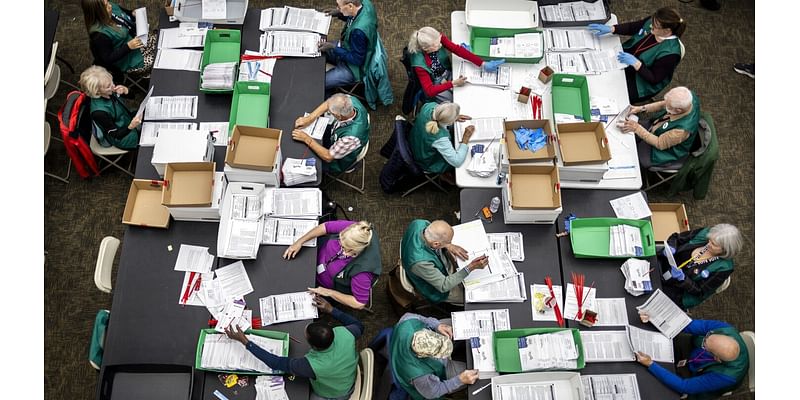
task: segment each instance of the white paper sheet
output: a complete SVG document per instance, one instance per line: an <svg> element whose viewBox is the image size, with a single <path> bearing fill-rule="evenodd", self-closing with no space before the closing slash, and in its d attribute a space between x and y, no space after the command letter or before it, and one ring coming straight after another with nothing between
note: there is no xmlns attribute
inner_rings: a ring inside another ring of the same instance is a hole
<svg viewBox="0 0 800 400"><path fill-rule="evenodd" d="M523 371L527 371L549 369L577 369L578 350L571 330L564 330L552 333L544 334L536 334L519 338L518 342L521 367Z"/></svg>
<svg viewBox="0 0 800 400"><path fill-rule="evenodd" d="M277 218L266 218L264 222L264 232L262 236L262 244L271 245L290 245L319 224L317 220ZM316 247L317 239L315 238L302 243L304 247Z"/></svg>
<svg viewBox="0 0 800 400"><path fill-rule="evenodd" d="M275 7L262 10L259 25L259 29L262 31L277 29L284 30L297 30L315 32L327 36L331 20L331 16L313 9L306 9L284 6L283 8Z"/></svg>
<svg viewBox="0 0 800 400"><path fill-rule="evenodd" d="M551 321L556 322L557 320L554 308L546 307L543 303L550 295L549 287L545 284L533 284L531 287L531 296L532 318L533 321ZM553 292L555 295L556 301L563 315L564 306L563 301L563 291L561 285L553 285ZM542 312L537 311L537 306L541 305Z"/></svg>
<svg viewBox="0 0 800 400"><path fill-rule="evenodd" d="M627 313L625 298L596 298L594 311L598 314L595 326L627 326L629 323Z"/></svg>
<svg viewBox="0 0 800 400"><path fill-rule="evenodd" d="M496 369L494 358L492 334L481 337L473 337L469 339L470 348L472 353L473 365L473 369L477 369L479 373L479 379L488 379L494 376L498 376Z"/></svg>
<svg viewBox="0 0 800 400"><path fill-rule="evenodd" d="M627 329L630 345L633 351L640 351L651 356L653 360L660 362L674 363L673 343L671 339L659 333L649 331L628 325Z"/></svg>
<svg viewBox="0 0 800 400"><path fill-rule="evenodd" d="M649 315L649 322L653 324L658 330L670 339L673 339L693 320L683 311L665 294L658 288L643 305L637 307L637 309Z"/></svg>
<svg viewBox="0 0 800 400"><path fill-rule="evenodd" d="M484 255L488 255L491 248L483 224L480 218L472 221L453 226L453 237L451 241L452 244L460 246L466 250L468 254L466 260L462 260L455 256L459 269L463 268L476 258ZM491 269L488 267L485 269Z"/></svg>
<svg viewBox="0 0 800 400"><path fill-rule="evenodd" d="M228 302L222 312L222 317L218 319L214 329L218 332L223 333L229 327L233 325L238 325L239 320L243 314L245 304L243 300L236 299Z"/></svg>
<svg viewBox="0 0 800 400"><path fill-rule="evenodd" d="M206 273L202 274L198 273L194 273L191 271L186 271L184 275L183 281L180 287L180 291L178 299L178 304L183 305L201 306L205 304L201 292L203 280L213 280L213 273ZM188 298L183 299L188 292Z"/></svg>
<svg viewBox="0 0 800 400"><path fill-rule="evenodd" d="M155 86L151 86L148 92L142 102L141 102L136 114L134 115L141 118L143 116L146 106L147 105L152 94Z"/></svg>
<svg viewBox="0 0 800 400"><path fill-rule="evenodd" d="M269 296L259 299L262 326L291 321L318 318L318 310L313 304L313 294L306 292L296 292Z"/></svg>
<svg viewBox="0 0 800 400"><path fill-rule="evenodd" d="M167 28L159 30L159 37L157 47L159 49L165 48L169 49L190 48L195 48L204 47L206 35L195 35L193 34L187 35L183 33L187 30L179 27L180 28ZM194 23L195 28L198 32L200 30L196 28L197 23Z"/></svg>
<svg viewBox="0 0 800 400"><path fill-rule="evenodd" d="M320 116L307 126L301 129L302 131L306 133L314 139L318 140L322 140L327 126L331 123L332 119L324 116ZM307 116L310 114L306 112L303 116Z"/></svg>
<svg viewBox="0 0 800 400"><path fill-rule="evenodd" d="M575 291L575 287L572 283L568 283L565 302L563 312L563 318L579 321L581 320L577 318L578 307L578 303ZM596 308L595 302L596 292L596 288L592 288L584 286L582 294L585 298L582 304L582 313L586 310L595 310Z"/></svg>
<svg viewBox="0 0 800 400"><path fill-rule="evenodd" d="M462 76L466 77L469 84L502 88L506 88L510 85L511 75L511 65L503 64L494 72L490 72L481 67L477 66L463 59L460 63L454 76Z"/></svg>
<svg viewBox="0 0 800 400"><path fill-rule="evenodd" d="M475 118L465 121L456 121L454 129L456 134L456 138L459 142L463 137L464 130L469 126L474 126L475 129L470 139L470 143L476 142L497 141L504 133L504 117L486 117L484 118Z"/></svg>
<svg viewBox="0 0 800 400"><path fill-rule="evenodd" d="M241 261L237 261L222 268L215 269L216 279L220 280L221 285L226 298L235 298L242 297L250 293L254 290L246 271L244 265Z"/></svg>
<svg viewBox="0 0 800 400"><path fill-rule="evenodd" d="M198 96L151 96L148 102L145 111L144 120L151 120L191 119L197 118L197 110Z"/></svg>
<svg viewBox="0 0 800 400"><path fill-rule="evenodd" d="M509 254L510 258L514 261L522 262L525 258L523 243L523 236L521 232L508 232L506 233L487 233L487 237L490 243L492 249L496 250L503 251Z"/></svg>
<svg viewBox="0 0 800 400"><path fill-rule="evenodd" d="M207 130L213 137L215 146L227 146L229 135L228 131L229 127L229 121L221 121L219 122L199 122L199 130Z"/></svg>
<svg viewBox="0 0 800 400"><path fill-rule="evenodd" d="M636 374L611 374L607 375L582 375L581 379L584 389L586 400L640 400L638 385Z"/></svg>
<svg viewBox="0 0 800 400"><path fill-rule="evenodd" d="M209 248L200 246L181 244L176 262L174 268L177 271L191 271L203 273L210 272L215 257L208 252Z"/></svg>
<svg viewBox="0 0 800 400"><path fill-rule="evenodd" d="M190 71L198 71L199 73L203 50L172 49L168 48L162 48L158 50L153 68L158 69L183 70Z"/></svg>
<svg viewBox="0 0 800 400"><path fill-rule="evenodd" d="M264 206L264 214L276 217L305 218L307 219L321 217L322 203L320 189L282 188L278 189L272 188L267 188L267 202Z"/></svg>
<svg viewBox="0 0 800 400"><path fill-rule="evenodd" d="M144 122L141 126L139 145L143 147L148 146L153 147L161 129L172 131L177 130L197 130L197 123L177 122L174 123L170 122Z"/></svg>
<svg viewBox="0 0 800 400"><path fill-rule="evenodd" d="M453 340L462 340L477 337L491 336L494 331L507 330L511 329L510 318L508 309L492 309L490 310L475 310L451 313L453 333Z"/></svg>
<svg viewBox="0 0 800 400"><path fill-rule="evenodd" d="M545 45L547 50L560 52L569 51L596 50L600 48L599 39L588 30L584 29L545 29L544 34Z"/></svg>
<svg viewBox="0 0 800 400"><path fill-rule="evenodd" d="M309 57L317 57L321 55L318 45L321 39L320 35L316 33L291 31L269 31L261 35L260 42L260 53L267 56Z"/></svg>
<svg viewBox="0 0 800 400"><path fill-rule="evenodd" d="M272 369L249 352L242 344L235 340L228 338L223 334L210 334L205 336L201 358L201 366L210 369L255 371L266 373L273 373ZM277 355L286 356L283 352L283 342L279 340L253 335L246 335L248 340L251 341L263 349L273 354Z"/></svg>
<svg viewBox="0 0 800 400"><path fill-rule="evenodd" d="M641 191L618 198L609 201L613 210L618 218L631 219L641 219L653 215Z"/></svg>
<svg viewBox="0 0 800 400"><path fill-rule="evenodd" d="M586 363L597 362L612 362L635 361L635 355L631 346L629 337L627 331L623 330L615 331L593 331L581 330L580 332L584 353Z"/></svg>
<svg viewBox="0 0 800 400"><path fill-rule="evenodd" d="M463 284L466 288L479 286L499 281L511 276L515 276L518 272L513 262L507 253L489 250L488 255L489 260L488 265L481 269L476 269L470 272L467 277L463 280Z"/></svg>
<svg viewBox="0 0 800 400"><path fill-rule="evenodd" d="M505 278L505 279L479 286L471 286L465 288L465 301L468 303L488 303L511 302L524 302L527 298L525 287L524 273L519 273L516 275Z"/></svg>

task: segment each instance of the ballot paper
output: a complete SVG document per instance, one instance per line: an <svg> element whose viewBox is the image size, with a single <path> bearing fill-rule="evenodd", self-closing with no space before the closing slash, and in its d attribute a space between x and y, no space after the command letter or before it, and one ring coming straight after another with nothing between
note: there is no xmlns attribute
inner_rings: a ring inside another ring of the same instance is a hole
<svg viewBox="0 0 800 400"><path fill-rule="evenodd" d="M182 70L191 71L199 71L202 58L203 50L172 49L168 48L162 48L158 50L153 68L158 69Z"/></svg>
<svg viewBox="0 0 800 400"><path fill-rule="evenodd" d="M221 281L217 279L213 279L214 275L212 272L209 276L202 278L200 290L198 294L202 302L209 310L215 318L221 317L221 312L223 309L226 301L224 292Z"/></svg>
<svg viewBox="0 0 800 400"><path fill-rule="evenodd" d="M638 227L622 224L624 225L615 225L609 227L609 255L614 256L631 256L635 257L642 256L644 251L641 236L641 232Z"/></svg>
<svg viewBox="0 0 800 400"><path fill-rule="evenodd" d="M636 361L635 351L640 351L650 355L655 361L672 363L674 358L672 340L659 333L645 330L627 325L625 330L611 331L593 331L581 330L580 333L586 362L607 362Z"/></svg>
<svg viewBox="0 0 800 400"><path fill-rule="evenodd" d="M572 51L593 50L600 49L599 39L587 29L553 29L551 28L544 31L545 46L547 51L564 52Z"/></svg>
<svg viewBox="0 0 800 400"><path fill-rule="evenodd" d="M518 272L513 262L507 253L493 250L488 250L488 264L484 268L472 270L462 282L465 288L477 287L494 282L500 281L512 276L516 276Z"/></svg>
<svg viewBox="0 0 800 400"><path fill-rule="evenodd" d="M229 135L228 136L229 122L227 121L222 121L218 122L199 122L199 130L203 130L208 131L211 136L213 137L215 146L227 146Z"/></svg>
<svg viewBox="0 0 800 400"><path fill-rule="evenodd" d="M195 119L197 115L198 96L152 96L147 103L144 116L144 120L160 120L183 119Z"/></svg>
<svg viewBox="0 0 800 400"><path fill-rule="evenodd" d="M314 139L318 140L322 140L326 129L328 125L332 123L332 118L324 116L320 116L308 125L300 130L306 133ZM307 113L304 113L304 118L311 114Z"/></svg>
<svg viewBox="0 0 800 400"><path fill-rule="evenodd" d="M647 292L652 292L653 288L650 276L650 265L649 261L632 258L626 261L621 267L620 269L626 280L624 286L625 290L635 297Z"/></svg>
<svg viewBox="0 0 800 400"><path fill-rule="evenodd" d="M465 287L465 301L468 303L495 303L518 302L524 302L527 298L525 287L524 273L518 273L518 274L493 282L478 286Z"/></svg>
<svg viewBox="0 0 800 400"><path fill-rule="evenodd" d="M252 219L245 219L231 218L228 224L228 233L223 248L225 249L224 254L229 258L238 257L256 259L259 244L258 237L258 233L261 228L258 218ZM234 201L240 196L233 196Z"/></svg>
<svg viewBox="0 0 800 400"><path fill-rule="evenodd" d="M255 400L290 400L285 389L285 384L283 376L265 376L257 376L255 380L256 397Z"/></svg>
<svg viewBox="0 0 800 400"><path fill-rule="evenodd" d="M226 298L238 298L253 292L253 287L245 269L244 265L241 260L215 270L216 280L219 280L224 294Z"/></svg>
<svg viewBox="0 0 800 400"><path fill-rule="evenodd" d="M320 35L316 33L291 31L269 31L261 35L260 40L260 54L267 56L308 57L317 57L321 55L318 45L321 40Z"/></svg>
<svg viewBox="0 0 800 400"><path fill-rule="evenodd" d="M515 53L514 44L514 37L499 37L495 38L490 38L490 57L514 57Z"/></svg>
<svg viewBox="0 0 800 400"><path fill-rule="evenodd" d="M459 65L457 72L453 76L463 76L467 78L467 82L473 85L485 86L501 88L506 88L510 85L511 77L511 66L506 64L501 64L495 72L490 72L479 66L477 66L466 60L462 60Z"/></svg>
<svg viewBox="0 0 800 400"><path fill-rule="evenodd" d="M242 315L245 307L245 302L241 299L233 299L226 304L222 312L222 317L218 319L214 329L218 332L224 333L226 329L233 325L238 325L237 323Z"/></svg>
<svg viewBox="0 0 800 400"><path fill-rule="evenodd" d="M316 182L317 177L316 160L313 158L303 159L285 158L281 170L283 177L283 182L285 186L292 186L305 183Z"/></svg>
<svg viewBox="0 0 800 400"><path fill-rule="evenodd" d="M202 0L202 20L225 19L227 16L227 0Z"/></svg>
<svg viewBox="0 0 800 400"><path fill-rule="evenodd" d="M493 339L492 335L487 335L485 336L469 338L469 343L472 355L473 364L472 368L478 370L479 374L479 379L489 379L494 376L498 376L499 374L496 370L493 348Z"/></svg>
<svg viewBox="0 0 800 400"><path fill-rule="evenodd" d="M242 60L239 69L238 81L254 81L270 83L272 78L277 58L268 58L260 55L260 53L252 51L245 51L245 56L259 56L263 58Z"/></svg>
<svg viewBox="0 0 800 400"><path fill-rule="evenodd" d="M250 353L241 343L222 334L207 334L204 339L200 365L201 363L201 368L231 371L252 371L264 373L273 373L274 371L263 362ZM246 335L247 339L266 351L275 355L284 356L288 355L284 352L284 343L280 340L249 334L251 335Z"/></svg>
<svg viewBox="0 0 800 400"><path fill-rule="evenodd" d="M474 126L475 129L470 139L470 143L482 141L497 141L504 133L504 117L485 117L483 118L475 118L465 121L456 121L454 128L457 140L460 141L463 137L463 133L468 126Z"/></svg>
<svg viewBox="0 0 800 400"><path fill-rule="evenodd" d="M190 48L197 48L204 47L206 35L188 35L184 33L187 29L182 28L170 28L160 29L157 47L159 49L165 48L169 49ZM195 28L197 25L195 22Z"/></svg>
<svg viewBox="0 0 800 400"><path fill-rule="evenodd" d="M135 116L140 118L141 119L144 114L145 109L152 95L155 85L152 85L149 90L145 97L140 104L140 105L135 115Z"/></svg>
<svg viewBox="0 0 800 400"><path fill-rule="evenodd" d="M594 326L627 326L628 324L627 308L626 307L625 298L595 298L595 308L591 309L597 313L597 320Z"/></svg>
<svg viewBox="0 0 800 400"><path fill-rule="evenodd" d="M692 320L689 316L666 295L658 288L643 305L636 307L640 312L646 313L649 317L649 322L653 324L658 330L670 339L672 339L680 333Z"/></svg>
<svg viewBox="0 0 800 400"><path fill-rule="evenodd" d="M313 294L308 292L296 292L269 296L259 299L262 326L291 321L318 318L318 311L313 302Z"/></svg>
<svg viewBox="0 0 800 400"><path fill-rule="evenodd" d="M232 89L237 77L237 73L236 68L237 62L226 62L222 63L214 63L206 65L201 72L201 88L205 89L228 90Z"/></svg>
<svg viewBox="0 0 800 400"><path fill-rule="evenodd" d="M550 297L550 290L546 284L533 284L531 287L531 293L532 321L550 321L557 322L557 320L554 308L547 307L544 300ZM564 306L563 302L562 287L561 285L553 285L553 292L555 296L557 304L563 315Z"/></svg>
<svg viewBox="0 0 800 400"><path fill-rule="evenodd" d="M565 319L580 321L583 318L578 318L578 302L575 291L575 287L572 283L568 283L565 302L563 310L563 315ZM595 299L597 289L584 286L582 294L585 298L582 303L581 312L582 317L584 312L587 310L596 310Z"/></svg>
<svg viewBox="0 0 800 400"><path fill-rule="evenodd" d="M520 33L514 35L514 57L519 58L535 58L542 57L543 53L543 46L542 33L538 32L534 32L532 33Z"/></svg>
<svg viewBox="0 0 800 400"><path fill-rule="evenodd" d="M636 374L609 374L607 375L581 375L581 379L586 400L641 400L638 385Z"/></svg>
<svg viewBox="0 0 800 400"><path fill-rule="evenodd" d="M136 37L140 39L143 44L147 44L148 40L149 26L146 7L142 7L134 10L133 13L136 24Z"/></svg>
<svg viewBox="0 0 800 400"><path fill-rule="evenodd" d="M322 204L322 194L320 190L316 188L266 188L266 202L264 206L264 212L267 216L311 219L321 216Z"/></svg>
<svg viewBox="0 0 800 400"><path fill-rule="evenodd" d="M154 146L157 138L161 129L166 131L183 130L197 130L197 123L177 122L144 122L141 126L139 146L146 147L150 147Z"/></svg>
<svg viewBox="0 0 800 400"><path fill-rule="evenodd" d="M284 6L283 8L275 7L262 10L260 18L259 27L260 31L275 30L294 30L314 32L324 35L328 34L330 24L331 20L331 16L323 12L316 11L315 9L306 9Z"/></svg>
<svg viewBox="0 0 800 400"><path fill-rule="evenodd" d="M497 385L499 396L499 400L514 400L523 399L546 400L557 400L556 392L554 383L513 383L511 384L499 384Z"/></svg>
<svg viewBox="0 0 800 400"><path fill-rule="evenodd" d="M461 340L479 337L491 336L493 332L498 331L511 329L510 318L508 309L490 309L488 310L476 310L451 313L453 336L453 340Z"/></svg>
<svg viewBox="0 0 800 400"><path fill-rule="evenodd" d="M641 191L635 193L618 198L609 201L614 212L617 218L632 219L641 219L653 215Z"/></svg>
<svg viewBox="0 0 800 400"><path fill-rule="evenodd" d="M639 351L651 356L654 361L669 363L674 363L674 355L672 339L662 334L645 330L637 327L629 326L626 328L632 350L635 352Z"/></svg>
<svg viewBox="0 0 800 400"><path fill-rule="evenodd" d="M210 23L186 22L180 22L179 25L179 36L196 36L205 38L207 32L209 28ZM159 33L163 33L167 29L161 29Z"/></svg>
<svg viewBox="0 0 800 400"><path fill-rule="evenodd" d="M308 220L304 219L270 218L264 219L264 232L262 236L262 244L271 245L290 245L305 234L318 225L318 221L315 219ZM316 247L318 239L314 238L303 243L303 247Z"/></svg>
<svg viewBox="0 0 800 400"><path fill-rule="evenodd" d="M525 258L523 243L523 236L521 232L509 232L505 233L488 233L487 237L490 243L492 249L506 252L512 260L522 262Z"/></svg>
<svg viewBox="0 0 800 400"><path fill-rule="evenodd" d="M212 265L215 257L208 252L209 248L200 246L181 244L175 265L174 270L179 271L189 271L203 273L207 273L211 271Z"/></svg>
<svg viewBox="0 0 800 400"><path fill-rule="evenodd" d="M552 369L576 369L579 355L577 346L571 330L563 330L552 333L544 334L536 334L518 338L518 342L521 368L522 371L526 371Z"/></svg>
<svg viewBox="0 0 800 400"><path fill-rule="evenodd" d="M591 2L585 1L577 1L575 2L563 3L538 7L540 14L543 21L554 22L578 21L601 20L605 20L607 17L604 6L604 2L600 1Z"/></svg>
<svg viewBox="0 0 800 400"><path fill-rule="evenodd" d="M452 244L460 246L467 251L466 261L454 256L457 262L459 269L464 267L476 258L484 255L488 255L491 248L481 219L476 219L472 221L453 226L453 236L451 240Z"/></svg>
<svg viewBox="0 0 800 400"><path fill-rule="evenodd" d="M546 57L547 65L554 69L555 72L570 73L585 75L590 74L596 74L625 68L626 66L618 61L614 50L609 49L605 50L586 51L575 53L566 53L552 52L546 53Z"/></svg>

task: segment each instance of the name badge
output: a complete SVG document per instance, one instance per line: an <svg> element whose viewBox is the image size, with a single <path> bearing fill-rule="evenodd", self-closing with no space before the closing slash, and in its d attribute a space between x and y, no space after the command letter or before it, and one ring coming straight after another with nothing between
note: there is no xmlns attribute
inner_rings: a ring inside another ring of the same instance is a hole
<svg viewBox="0 0 800 400"><path fill-rule="evenodd" d="M676 365L678 368L686 366L687 362L687 360L683 359L685 360L680 360Z"/></svg>
<svg viewBox="0 0 800 400"><path fill-rule="evenodd" d="M700 272L700 276L705 279L706 277L707 279L710 275L710 272L708 270L704 270Z"/></svg>
<svg viewBox="0 0 800 400"><path fill-rule="evenodd" d="M322 264L318 264L317 269L316 267L317 274L321 274L325 272L326 270L326 269L325 265L321 263Z"/></svg>
<svg viewBox="0 0 800 400"><path fill-rule="evenodd" d="M664 122L663 126L662 124L662 129L666 129L668 126L669 122Z"/></svg>

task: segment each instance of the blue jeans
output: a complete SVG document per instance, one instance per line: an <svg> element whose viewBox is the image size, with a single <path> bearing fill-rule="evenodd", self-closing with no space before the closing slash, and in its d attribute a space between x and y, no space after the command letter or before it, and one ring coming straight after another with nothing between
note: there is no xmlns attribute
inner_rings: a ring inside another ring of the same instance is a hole
<svg viewBox="0 0 800 400"><path fill-rule="evenodd" d="M357 82L346 63L340 62L333 68L326 72L325 79L325 87L326 93L335 88L354 84Z"/></svg>

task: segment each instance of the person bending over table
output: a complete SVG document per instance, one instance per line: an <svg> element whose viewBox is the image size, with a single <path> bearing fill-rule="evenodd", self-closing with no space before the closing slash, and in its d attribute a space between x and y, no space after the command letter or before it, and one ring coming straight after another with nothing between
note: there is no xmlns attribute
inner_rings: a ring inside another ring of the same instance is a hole
<svg viewBox="0 0 800 400"><path fill-rule="evenodd" d="M335 173L341 173L353 165L364 146L368 143L370 127L367 109L357 98L344 94L335 94L325 101L306 117L300 117L296 119L294 128L304 128L328 111L333 116L334 122L332 127L325 135L321 144L304 132L298 129L294 129L292 133L292 139L305 143L324 163L323 168Z"/></svg>
<svg viewBox="0 0 800 400"><path fill-rule="evenodd" d="M670 272L671 277L664 282L664 291L673 301L684 309L690 309L700 304L713 295L716 291L733 272L734 267L733 259L742 247L742 238L740 232L735 226L728 224L718 224L710 228L702 228L680 233L674 233L667 239L664 251L671 251L678 267L684 266L680 269L670 266L664 253L658 257L662 273Z"/></svg>
<svg viewBox="0 0 800 400"><path fill-rule="evenodd" d="M465 363L450 359L453 349L453 338L452 326L442 323L435 318L429 318L407 312L394 328L391 338L390 347L391 370L396 380L412 399L438 399L446 395L463 389L478 380L478 370L467 370Z"/></svg>
<svg viewBox="0 0 800 400"><path fill-rule="evenodd" d="M479 67L483 66L487 72L496 72L498 68L506 60L497 60L484 62L481 58L465 48L453 43L443 34L431 27L426 26L412 33L408 45L408 50L411 55L411 64L426 97L439 103L453 101L453 87L465 85L467 78L463 76L453 79L452 67L449 53L453 53Z"/></svg>
<svg viewBox="0 0 800 400"><path fill-rule="evenodd" d="M371 287L382 271L379 242L371 224L365 221L336 220L325 222L313 228L288 247L282 258L293 259L306 241L328 235L338 235L319 245L317 260L317 288L309 288L310 291L325 297L330 297L342 304L355 309L362 309L369 303Z"/></svg>
<svg viewBox="0 0 800 400"><path fill-rule="evenodd" d="M431 222L421 219L416 219L410 223L402 238L401 247L402 265L409 279L417 291L430 302L434 304L444 301L449 303L464 304L464 292L459 284L463 281L472 270L485 268L489 261L485 255L475 258L463 269L457 271L457 263L453 257L457 257L462 260L467 260L468 253L465 249L457 245L452 244L453 230L449 224L441 219Z"/></svg>
<svg viewBox="0 0 800 400"><path fill-rule="evenodd" d="M682 330L682 334L676 337L676 359L681 358L676 364L680 376L665 369L651 359L650 355L640 352L636 353L637 361L648 369L658 380L671 389L679 393L688 395L688 399L695 400L716 398L729 391L736 389L748 374L749 366L749 356L746 345L738 331L726 322L711 320L694 320ZM649 322L649 315L641 313L641 318L644 323ZM692 344L684 346L678 344L688 341ZM684 334L692 335L687 339Z"/></svg>
<svg viewBox="0 0 800 400"><path fill-rule="evenodd" d="M90 109L92 121L101 131L105 139L113 146L125 150L134 149L138 146L139 138L139 127L141 123L141 117L133 115L120 98L120 95L125 95L129 91L127 87L114 84L112 76L105 68L98 66L91 66L81 73L79 84L90 100Z"/></svg>
<svg viewBox="0 0 800 400"><path fill-rule="evenodd" d="M637 122L630 120L623 121L621 130L626 133L634 133L637 137L637 150L640 166L645 169L655 166L666 166L681 163L688 158L697 138L700 115L700 102L696 95L685 87L676 87L667 92L662 101L640 106L631 106L631 113L654 113L651 120L645 124L650 124L649 130Z"/></svg>
<svg viewBox="0 0 800 400"><path fill-rule="evenodd" d="M91 52L96 58L95 62L107 68L117 68L121 71L139 75L148 75L152 69L156 50L157 35L149 33L146 45L136 35L136 25L135 18L131 12L108 0L80 0L86 28L89 34Z"/></svg>
<svg viewBox="0 0 800 400"><path fill-rule="evenodd" d="M330 95L332 89L339 87L351 85L361 81L365 73L365 66L372 58L377 41L377 27L378 19L374 8L370 0L336 0L337 9L329 11L329 14L346 22L341 34L341 40L337 42L323 41L319 46L319 50L324 53L327 62L335 66L326 71L325 80L326 97Z"/></svg>
<svg viewBox="0 0 800 400"><path fill-rule="evenodd" d="M309 379L312 387L311 400L342 400L349 399L353 392L357 373L358 353L356 349L356 339L362 335L364 328L359 320L333 307L327 301L315 295L314 304L320 311L330 314L345 325L332 328L325 322L312 322L305 327L305 338L311 349L302 358L292 358L273 355L247 339L244 333L235 325L224 330L227 336L242 343L248 351L271 368Z"/></svg>
<svg viewBox="0 0 800 400"><path fill-rule="evenodd" d="M638 21L610 26L595 23L589 24L589 28L596 35L614 34L632 36L622 44L624 52L620 52L617 57L620 62L629 66L625 70L626 79L630 102L634 104L646 101L656 95L671 83L674 72L681 59L681 43L679 38L685 32L686 24L676 10L670 7L664 7L657 10L652 16Z"/></svg>
<svg viewBox="0 0 800 400"><path fill-rule="evenodd" d="M440 174L461 166L466 159L469 147L468 143L475 129L472 125L466 127L461 141L457 148L453 146L448 129L446 129L457 121L465 121L471 119L471 117L459 114L460 108L459 104L447 102L439 104L430 102L423 105L416 118L409 137L409 142L413 157L418 165L427 172Z"/></svg>

